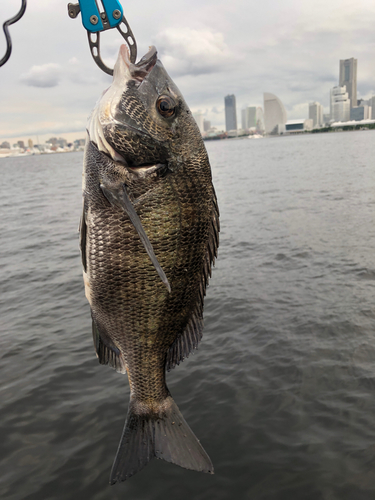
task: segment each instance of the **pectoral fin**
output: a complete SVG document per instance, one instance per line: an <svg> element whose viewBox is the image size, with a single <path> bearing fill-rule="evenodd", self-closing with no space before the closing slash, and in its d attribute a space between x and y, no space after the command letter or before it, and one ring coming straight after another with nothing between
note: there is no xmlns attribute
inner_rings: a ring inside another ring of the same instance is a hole
<svg viewBox="0 0 375 500"><path fill-rule="evenodd" d="M83 203L83 212L81 217L79 229L80 237L80 245L81 255L82 265L85 272L86 272L87 265L86 254L86 246L87 228L86 221L85 206Z"/></svg>
<svg viewBox="0 0 375 500"><path fill-rule="evenodd" d="M126 186L122 183L101 183L100 186L104 195L111 204L125 211L137 232L145 249L151 260L151 261L162 281L165 285L170 293L171 289L168 280L155 255L152 245L147 236L143 228L141 221L130 200L126 190Z"/></svg>

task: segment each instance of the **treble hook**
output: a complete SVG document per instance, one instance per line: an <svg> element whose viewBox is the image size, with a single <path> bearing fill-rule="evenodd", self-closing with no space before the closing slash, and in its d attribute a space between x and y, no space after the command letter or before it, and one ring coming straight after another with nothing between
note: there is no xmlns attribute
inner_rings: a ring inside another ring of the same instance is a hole
<svg viewBox="0 0 375 500"><path fill-rule="evenodd" d="M68 13L71 18L76 18L81 11L83 25L87 31L90 50L93 58L97 65L105 72L110 75L113 75L113 70L105 65L101 58L100 51L100 32L110 29L116 28L124 39L129 48L131 62L135 63L137 55L137 47L135 39L130 27L123 13L122 6L118 0L101 0L104 10L103 12L99 12L98 6L96 0L80 0L77 4L68 3ZM125 25L125 30L121 25Z"/></svg>
<svg viewBox="0 0 375 500"><path fill-rule="evenodd" d="M12 18L7 21L5 21L3 25L3 29L5 36L7 44L7 47L6 52L4 56L0 61L0 67L6 63L10 56L12 51L12 45L11 38L9 32L8 27L18 21L23 15L26 9L26 0L22 0L22 3L20 11Z"/></svg>

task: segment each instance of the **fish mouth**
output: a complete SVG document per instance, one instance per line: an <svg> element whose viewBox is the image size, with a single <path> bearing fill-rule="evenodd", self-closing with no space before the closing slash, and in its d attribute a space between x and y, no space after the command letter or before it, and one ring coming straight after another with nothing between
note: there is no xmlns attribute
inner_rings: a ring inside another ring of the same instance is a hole
<svg viewBox="0 0 375 500"><path fill-rule="evenodd" d="M154 46L150 46L148 52L142 57L138 63L134 64L130 61L130 55L127 46L124 44L120 47L118 59L115 66L114 77L115 82L117 77L116 70L117 68L123 77L124 69L127 74L128 80L134 80L139 86L143 81L149 74L155 65L157 61L157 51Z"/></svg>
<svg viewBox="0 0 375 500"><path fill-rule="evenodd" d="M138 63L134 64L130 61L130 54L127 46L124 44L120 46L118 58L114 67L113 82L111 86L104 92L101 99L91 114L88 129L90 140L96 144L99 150L105 153L115 161L126 163L125 159L114 148L107 140L103 131L103 127L116 123L121 126L148 137L148 133L137 126L129 120L123 121L119 118L117 112L124 88L124 83L127 85L133 84L138 88L150 73L157 62L157 51L155 47L151 46L146 54L142 57Z"/></svg>

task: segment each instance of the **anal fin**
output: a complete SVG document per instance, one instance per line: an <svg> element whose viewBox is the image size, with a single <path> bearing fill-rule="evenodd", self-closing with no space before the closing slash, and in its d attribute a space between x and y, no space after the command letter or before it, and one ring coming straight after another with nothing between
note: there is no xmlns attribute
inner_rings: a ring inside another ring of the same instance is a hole
<svg viewBox="0 0 375 500"><path fill-rule="evenodd" d="M92 318L92 331L94 344L99 363L104 364L108 364L114 368L118 372L122 373L126 373L126 367L125 362L122 355L120 351L111 341L105 333L100 330L94 318Z"/></svg>

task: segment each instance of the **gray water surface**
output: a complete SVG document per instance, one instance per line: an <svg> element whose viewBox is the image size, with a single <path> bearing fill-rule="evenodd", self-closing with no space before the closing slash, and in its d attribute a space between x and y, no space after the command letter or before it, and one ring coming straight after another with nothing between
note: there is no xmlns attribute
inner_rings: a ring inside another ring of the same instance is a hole
<svg viewBox="0 0 375 500"><path fill-rule="evenodd" d="M98 363L93 349L89 308L84 296L77 233L81 207L82 153L1 159L0 229L1 233L0 258L1 285L0 304L0 498L12 500L121 500L161 500L169 497L181 500L367 500L375 497L375 244L375 131L363 131L256 140L231 140L206 143L220 206L222 231L219 256L205 301L205 334L197 352L168 374L168 386L183 414L216 466L214 476L189 471L156 459L127 482L108 486L109 474L125 420L129 394L127 378Z"/></svg>

